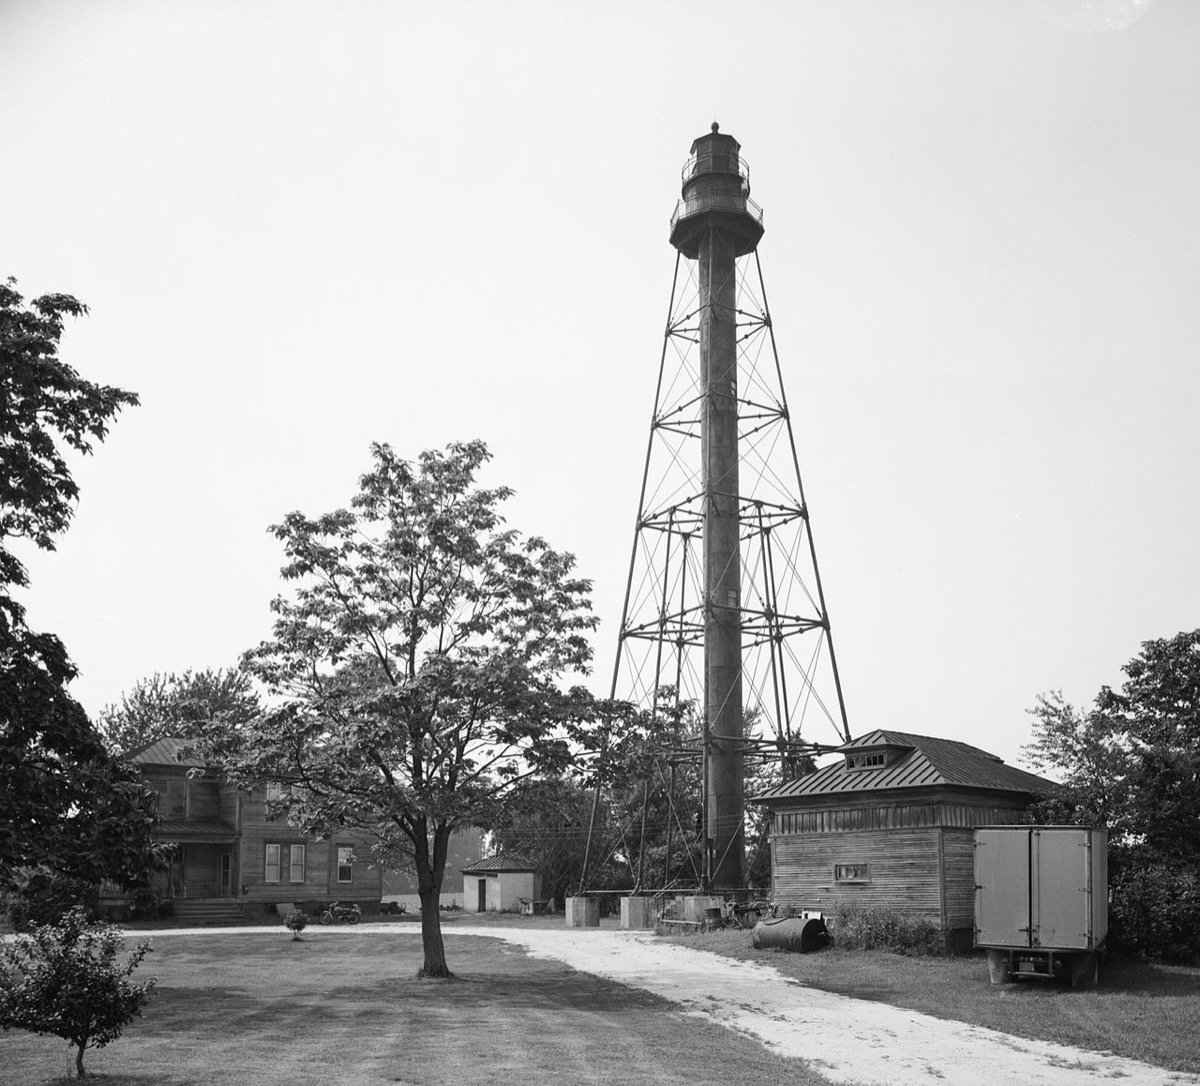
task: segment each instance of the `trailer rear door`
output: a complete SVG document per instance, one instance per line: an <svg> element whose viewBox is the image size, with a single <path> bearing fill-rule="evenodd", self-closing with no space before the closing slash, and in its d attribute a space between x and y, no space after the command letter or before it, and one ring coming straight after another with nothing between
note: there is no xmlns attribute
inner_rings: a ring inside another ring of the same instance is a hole
<svg viewBox="0 0 1200 1086"><path fill-rule="evenodd" d="M1031 946L1029 851L1030 847L1030 830L1026 827L977 828L974 841L976 942L978 946L1023 948Z"/></svg>
<svg viewBox="0 0 1200 1086"><path fill-rule="evenodd" d="M1033 913L1034 946L1062 949L1090 950L1093 945L1092 902L1093 898L1091 832L1086 828L1054 827L1052 831L1032 830Z"/></svg>

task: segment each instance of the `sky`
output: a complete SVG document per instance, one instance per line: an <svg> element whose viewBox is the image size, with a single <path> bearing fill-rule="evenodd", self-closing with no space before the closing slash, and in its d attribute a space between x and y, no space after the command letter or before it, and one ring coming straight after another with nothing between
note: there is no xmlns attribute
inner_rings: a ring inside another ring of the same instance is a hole
<svg viewBox="0 0 1200 1086"><path fill-rule="evenodd" d="M266 529L294 508L315 515L347 504L376 440L409 457L458 439L484 438L493 454L484 482L515 487L508 523L575 554L600 618L593 688L608 693L674 260L667 229L689 145L715 121L740 141L767 231L759 246L852 732L886 728L965 740L1017 763L1037 696L1054 689L1085 705L1148 640L1200 626L1195 540L1200 536L1200 137L1200 5L1187 0L806 0L738 4L307 0L0 0L0 101L6 103L0 269L25 296L71 292L92 310L65 330L60 354L86 378L140 394L93 456L74 464L82 500L54 554L27 552L29 624L60 634L81 672L71 690L93 715L150 673L229 666L267 634L283 556Z"/></svg>

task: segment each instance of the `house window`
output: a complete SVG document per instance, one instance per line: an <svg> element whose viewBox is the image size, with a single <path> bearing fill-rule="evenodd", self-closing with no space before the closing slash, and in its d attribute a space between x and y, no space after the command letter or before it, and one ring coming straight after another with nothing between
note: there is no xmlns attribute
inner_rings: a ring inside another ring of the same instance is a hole
<svg viewBox="0 0 1200 1086"><path fill-rule="evenodd" d="M167 812L170 817L186 817L187 782L182 780L172 780L167 783Z"/></svg>
<svg viewBox="0 0 1200 1086"><path fill-rule="evenodd" d="M264 881L268 883L280 883L280 861L281 845L269 843L265 847L265 868Z"/></svg>
<svg viewBox="0 0 1200 1086"><path fill-rule="evenodd" d="M303 883L305 879L305 846L301 844L292 844L290 850L289 883Z"/></svg>
<svg viewBox="0 0 1200 1086"><path fill-rule="evenodd" d="M351 883L353 879L353 863L354 859L352 846L337 846L337 883Z"/></svg>
<svg viewBox="0 0 1200 1086"><path fill-rule="evenodd" d="M847 768L852 769L865 769L885 767L887 763L886 752L876 752L847 755Z"/></svg>
<svg viewBox="0 0 1200 1086"><path fill-rule="evenodd" d="M838 883L858 883L870 881L869 864L865 863L853 863L851 864L836 864L834 870L834 881Z"/></svg>

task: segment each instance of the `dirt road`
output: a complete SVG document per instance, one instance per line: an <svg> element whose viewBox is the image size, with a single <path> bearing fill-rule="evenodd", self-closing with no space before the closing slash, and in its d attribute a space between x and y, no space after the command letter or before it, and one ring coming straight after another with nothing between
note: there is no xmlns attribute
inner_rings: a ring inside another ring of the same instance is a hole
<svg viewBox="0 0 1200 1086"><path fill-rule="evenodd" d="M490 935L524 947L530 954L556 958L582 971L644 989L680 1004L687 1012L757 1038L780 1054L807 1060L829 1080L861 1086L1089 1086L1117 1079L1125 1086L1179 1086L1200 1081L1132 1060L1012 1036L879 1003L853 999L807 987L784 976L770 966L732 960L658 940L650 933L587 929L533 930L454 924L453 934Z"/></svg>

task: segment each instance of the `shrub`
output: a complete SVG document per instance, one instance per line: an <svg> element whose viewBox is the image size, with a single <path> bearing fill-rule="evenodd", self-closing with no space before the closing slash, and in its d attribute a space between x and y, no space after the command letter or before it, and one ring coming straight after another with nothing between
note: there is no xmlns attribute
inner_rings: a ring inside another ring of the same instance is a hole
<svg viewBox="0 0 1200 1086"><path fill-rule="evenodd" d="M160 900L158 893L150 887L139 887L132 892L131 899L131 919L154 919L161 915L160 910L164 902Z"/></svg>
<svg viewBox="0 0 1200 1086"><path fill-rule="evenodd" d="M92 920L98 916L98 889L94 884L72 877L58 874L40 867L17 870L13 891L6 896L5 904L9 919L15 931L21 932L30 931L37 926L57 924L72 908L81 907Z"/></svg>
<svg viewBox="0 0 1200 1086"><path fill-rule="evenodd" d="M1200 872L1190 865L1158 861L1129 866L1115 874L1111 882L1111 924L1113 941L1132 952L1148 958L1174 962L1200 962Z"/></svg>
<svg viewBox="0 0 1200 1086"><path fill-rule="evenodd" d="M284 924L293 934L293 941L300 941L300 932L304 930L308 922L307 917L304 912L294 909L284 917Z"/></svg>
<svg viewBox="0 0 1200 1086"><path fill-rule="evenodd" d="M840 900L835 906L833 916L826 918L834 946L845 949L864 950L881 950L912 955L940 955L945 951L941 928L929 917L908 915L893 909L873 906L861 906Z"/></svg>
<svg viewBox="0 0 1200 1086"><path fill-rule="evenodd" d="M115 925L89 920L83 907L72 908L57 925L45 925L0 947L0 1027L22 1029L61 1037L76 1049L76 1076L84 1078L83 1056L88 1047L104 1047L119 1037L125 1025L141 1014L141 1009L150 998L155 983L154 979L138 984L127 980L151 948L147 941L137 945L123 965L116 960L124 944Z"/></svg>

